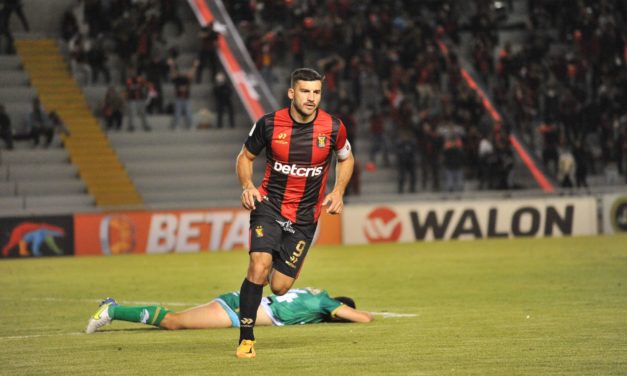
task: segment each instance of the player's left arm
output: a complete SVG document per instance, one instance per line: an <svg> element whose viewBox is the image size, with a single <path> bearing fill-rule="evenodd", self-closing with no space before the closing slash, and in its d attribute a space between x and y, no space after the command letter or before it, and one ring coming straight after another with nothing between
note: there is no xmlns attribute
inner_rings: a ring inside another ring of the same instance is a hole
<svg viewBox="0 0 627 376"><path fill-rule="evenodd" d="M337 158L336 171L336 180L333 190L323 199L323 206L327 207L327 213L332 214L341 214L344 205L343 200L345 190L353 174L354 163L354 159L348 139L346 139L346 131L342 123L339 135L342 139L341 145L340 149L336 151Z"/></svg>
<svg viewBox="0 0 627 376"><path fill-rule="evenodd" d="M371 313L354 309L346 305L342 305L333 312L333 317L340 320L352 322L363 323L367 323L372 321L375 319Z"/></svg>

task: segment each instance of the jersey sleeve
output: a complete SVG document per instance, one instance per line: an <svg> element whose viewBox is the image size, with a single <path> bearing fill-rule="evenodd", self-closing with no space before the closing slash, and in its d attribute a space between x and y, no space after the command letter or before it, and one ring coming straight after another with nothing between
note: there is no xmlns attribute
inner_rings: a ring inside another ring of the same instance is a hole
<svg viewBox="0 0 627 376"><path fill-rule="evenodd" d="M255 155L259 155L266 145L265 130L265 118L262 117L254 123L249 133L244 145L248 151Z"/></svg>
<svg viewBox="0 0 627 376"><path fill-rule="evenodd" d="M350 144L347 138L346 128L343 122L340 121L340 124L335 145L335 151L338 159L343 160L349 157L351 150Z"/></svg>
<svg viewBox="0 0 627 376"><path fill-rule="evenodd" d="M336 311L342 304L342 303L329 297L325 290L325 292L320 296L320 307L323 314L333 316L335 310Z"/></svg>

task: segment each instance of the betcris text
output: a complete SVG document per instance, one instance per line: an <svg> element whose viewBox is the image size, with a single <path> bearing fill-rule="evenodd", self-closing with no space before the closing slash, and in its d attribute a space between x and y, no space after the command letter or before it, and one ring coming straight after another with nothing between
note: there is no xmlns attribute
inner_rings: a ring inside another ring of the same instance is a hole
<svg viewBox="0 0 627 376"><path fill-rule="evenodd" d="M273 167L274 171L287 175L298 177L313 177L321 175L323 170L323 166L313 167L300 167L295 164L284 164L275 160Z"/></svg>

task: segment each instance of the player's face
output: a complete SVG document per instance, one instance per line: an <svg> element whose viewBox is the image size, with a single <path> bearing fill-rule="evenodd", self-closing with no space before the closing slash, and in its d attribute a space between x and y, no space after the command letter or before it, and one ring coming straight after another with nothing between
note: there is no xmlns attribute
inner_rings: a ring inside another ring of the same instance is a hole
<svg viewBox="0 0 627 376"><path fill-rule="evenodd" d="M321 81L296 81L293 87L288 90L288 96L292 102L291 109L292 116L296 118L297 121L306 122L313 120L321 99L322 83Z"/></svg>

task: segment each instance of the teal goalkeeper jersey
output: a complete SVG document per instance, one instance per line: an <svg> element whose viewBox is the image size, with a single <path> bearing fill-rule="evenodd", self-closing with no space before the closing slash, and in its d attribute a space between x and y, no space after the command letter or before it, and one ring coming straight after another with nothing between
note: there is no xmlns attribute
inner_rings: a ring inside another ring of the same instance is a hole
<svg viewBox="0 0 627 376"><path fill-rule="evenodd" d="M272 311L274 318L286 325L290 325L314 323L322 322L324 316L333 315L334 311L342 305L342 303L330 298L326 290L322 290L311 288L305 288L301 289L292 289L282 296L272 295L268 296L269 302L269 307Z"/></svg>

